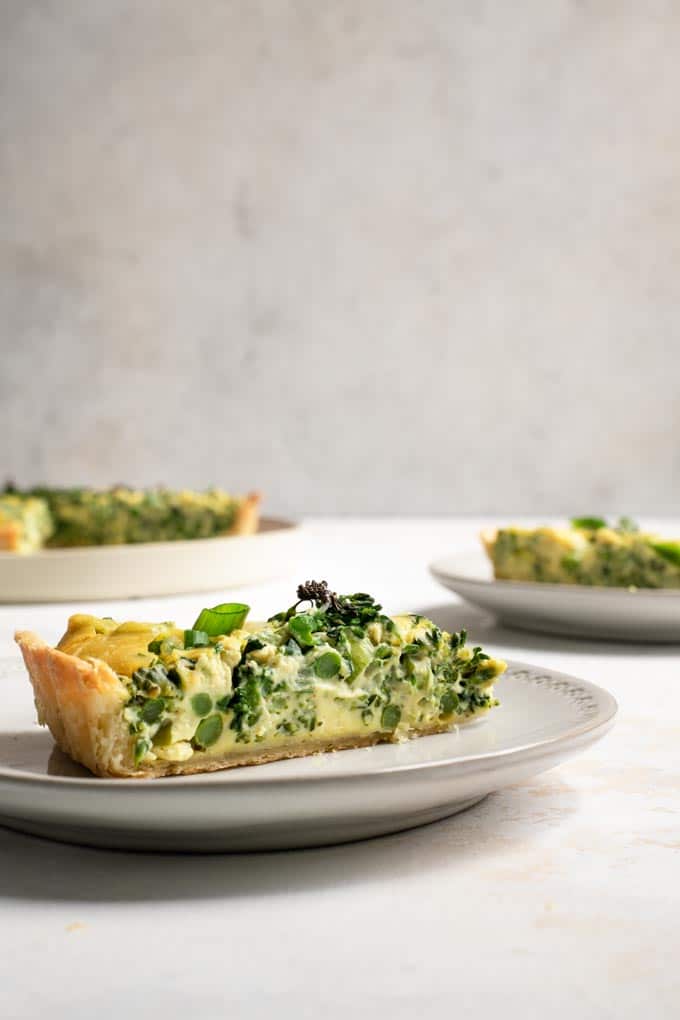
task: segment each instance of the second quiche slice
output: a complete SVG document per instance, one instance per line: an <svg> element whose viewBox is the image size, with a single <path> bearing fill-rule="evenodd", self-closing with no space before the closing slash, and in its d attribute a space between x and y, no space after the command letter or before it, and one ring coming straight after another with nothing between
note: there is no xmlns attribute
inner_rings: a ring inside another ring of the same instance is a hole
<svg viewBox="0 0 680 1020"><path fill-rule="evenodd" d="M28 631L15 635L30 675L40 722L47 725L60 748L98 776L152 777L210 771L442 732L484 714L495 705L493 683L507 666L476 648L467 648L465 631L451 635L420 615L387 616L369 595L336 596L323 582L310 582L298 588L299 603L261 624L245 624L248 607L230 603L203 611L190 631L166 623L122 623L81 614L70 617L68 629L55 649Z"/></svg>
<svg viewBox="0 0 680 1020"><path fill-rule="evenodd" d="M680 588L680 542L642 531L628 518L622 518L617 525L611 526L600 517L573 518L568 527L509 527L485 530L480 537L492 563L495 579L625 588Z"/></svg>

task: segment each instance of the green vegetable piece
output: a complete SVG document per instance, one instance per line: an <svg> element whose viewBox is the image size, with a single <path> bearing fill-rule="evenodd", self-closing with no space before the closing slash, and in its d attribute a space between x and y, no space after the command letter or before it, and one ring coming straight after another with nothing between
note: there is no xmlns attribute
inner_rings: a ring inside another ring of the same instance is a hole
<svg viewBox="0 0 680 1020"><path fill-rule="evenodd" d="M210 639L208 633L205 631L194 629L184 631L184 647L188 649L194 647L204 647L210 645Z"/></svg>
<svg viewBox="0 0 680 1020"><path fill-rule="evenodd" d="M224 603L211 608L204 608L199 615L193 626L195 630L200 630L212 637L228 634L242 626L246 619L250 610L249 605L238 603Z"/></svg>
<svg viewBox="0 0 680 1020"><path fill-rule="evenodd" d="M650 542L649 544L654 551L665 560L675 566L680 566L680 543L672 541L662 541L660 542Z"/></svg>
<svg viewBox="0 0 680 1020"><path fill-rule="evenodd" d="M343 632L349 645L353 668L350 678L350 680L354 680L368 665L373 659L375 650L373 645L367 637L359 637L353 632L351 628L345 628Z"/></svg>
<svg viewBox="0 0 680 1020"><path fill-rule="evenodd" d="M134 759L135 765L138 765L144 757L150 748L150 744L145 738L140 738L135 742L134 753Z"/></svg>
<svg viewBox="0 0 680 1020"><path fill-rule="evenodd" d="M597 530L601 528L607 527L607 522L603 518L597 517L584 516L582 517L572 518L570 522L572 527L581 530Z"/></svg>
<svg viewBox="0 0 680 1020"><path fill-rule="evenodd" d="M148 645L148 651L154 654L160 654L161 648L162 638L158 638L151 641Z"/></svg>
<svg viewBox="0 0 680 1020"><path fill-rule="evenodd" d="M288 627L291 634L303 648L313 646L314 642L313 633L311 629L311 618L306 614L299 614L290 619L288 623Z"/></svg>
<svg viewBox="0 0 680 1020"><path fill-rule="evenodd" d="M452 714L457 708L459 704L459 698L457 693L453 691L446 691L440 701L441 714L445 715Z"/></svg>
<svg viewBox="0 0 680 1020"><path fill-rule="evenodd" d="M141 719L148 724L153 724L160 718L165 708L165 700L161 697L147 700L142 707L140 714Z"/></svg>
<svg viewBox="0 0 680 1020"><path fill-rule="evenodd" d="M220 709L221 711L225 712L229 710L231 701L233 696L232 693L224 696L216 701L216 708Z"/></svg>
<svg viewBox="0 0 680 1020"><path fill-rule="evenodd" d="M465 629L461 629L461 631L457 633L452 633L450 639L451 650L456 653L465 646L467 639L467 633Z"/></svg>
<svg viewBox="0 0 680 1020"><path fill-rule="evenodd" d="M375 649L374 653L374 657L379 660L385 660L391 657L392 653L392 647L386 644L379 644Z"/></svg>
<svg viewBox="0 0 680 1020"><path fill-rule="evenodd" d="M401 719L401 710L398 705L391 704L387 704L383 710L381 716L381 728L385 730L394 730L398 725Z"/></svg>
<svg viewBox="0 0 680 1020"><path fill-rule="evenodd" d="M379 659L373 659L365 669L364 675L368 681L382 672L384 668L383 661Z"/></svg>
<svg viewBox="0 0 680 1020"><path fill-rule="evenodd" d="M329 679L335 676L339 673L342 663L341 655L334 651L329 651L324 653L315 660L313 665L314 671L317 677L325 679Z"/></svg>
<svg viewBox="0 0 680 1020"><path fill-rule="evenodd" d="M208 716L212 708L212 698L207 693L201 692L192 696L191 701L192 708L195 714L200 717Z"/></svg>
<svg viewBox="0 0 680 1020"><path fill-rule="evenodd" d="M153 737L153 746L164 747L169 746L172 742L172 723L167 720L159 729Z"/></svg>
<svg viewBox="0 0 680 1020"><path fill-rule="evenodd" d="M219 738L223 729L223 723L222 716L218 714L213 714L202 720L197 727L193 740L194 747L201 749L206 749L215 743Z"/></svg>

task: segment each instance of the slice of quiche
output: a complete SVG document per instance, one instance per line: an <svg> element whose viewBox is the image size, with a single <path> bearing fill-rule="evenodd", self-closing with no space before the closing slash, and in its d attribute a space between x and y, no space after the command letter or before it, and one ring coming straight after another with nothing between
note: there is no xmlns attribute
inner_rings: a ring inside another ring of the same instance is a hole
<svg viewBox="0 0 680 1020"><path fill-rule="evenodd" d="M680 588L680 542L642 531L629 518L623 518L613 527L599 517L573 518L568 527L541 527L535 528L509 527L484 531L481 537L498 579L637 588Z"/></svg>
<svg viewBox="0 0 680 1020"><path fill-rule="evenodd" d="M190 630L167 623L122 623L81 614L70 617L68 629L55 649L28 631L16 634L32 682L39 721L47 725L60 748L98 776L149 777L209 771L443 732L484 714L496 704L492 686L506 664L466 645L466 633L448 634L420 615L385 616L370 595L336 596L324 582L308 582L298 588L298 603L264 623L246 623L248 606L227 604L203 611Z"/></svg>
<svg viewBox="0 0 680 1020"><path fill-rule="evenodd" d="M44 518L49 526L41 532L33 531L36 539L30 551L45 544L51 547L65 547L170 541L254 533L258 528L260 495L235 496L216 488L203 491L173 490L162 487L137 490L123 485L105 489L77 488L63 489L44 487L23 491L13 489L0 496L0 503L7 501L14 507L15 513L23 513L33 520L36 505L40 504Z"/></svg>

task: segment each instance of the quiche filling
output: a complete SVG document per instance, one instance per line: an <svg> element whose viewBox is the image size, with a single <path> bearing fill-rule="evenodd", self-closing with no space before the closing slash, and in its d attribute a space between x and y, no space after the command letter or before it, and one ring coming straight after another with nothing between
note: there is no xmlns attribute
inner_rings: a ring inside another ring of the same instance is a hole
<svg viewBox="0 0 680 1020"><path fill-rule="evenodd" d="M482 714L497 704L493 694L493 682L505 670L505 663L491 658L478 647L467 648L465 631L451 635L420 615L385 616L369 595L335 596L323 583L311 582L297 589L301 602L261 624L244 623L248 607L229 605L204 611L189 631L168 623L122 623L81 614L72 617L57 650L87 660L104 660L125 687L122 712L131 757L137 770L163 763L192 764L252 750L300 748L299 753L310 753L316 745L402 741L420 733L440 731Z"/></svg>
<svg viewBox="0 0 680 1020"><path fill-rule="evenodd" d="M573 518L569 527L540 527L535 529L510 527L484 533L482 539L493 565L495 577L499 579L638 588L680 588L680 542L640 531L632 521L624 518L615 526L609 526L601 517Z"/></svg>
<svg viewBox="0 0 680 1020"><path fill-rule="evenodd" d="M43 487L22 491L12 489L0 496L0 524L3 504L9 502L19 513L38 514L42 522L40 531L34 531L34 539L29 546L15 551L32 551L43 546L64 547L139 543L153 541L170 541L212 537L235 531L255 531L256 521L242 522L244 511L249 518L255 514L259 497L235 497L219 489L212 489L202 492L161 488L135 489L124 486L98 490L87 488L54 489Z"/></svg>

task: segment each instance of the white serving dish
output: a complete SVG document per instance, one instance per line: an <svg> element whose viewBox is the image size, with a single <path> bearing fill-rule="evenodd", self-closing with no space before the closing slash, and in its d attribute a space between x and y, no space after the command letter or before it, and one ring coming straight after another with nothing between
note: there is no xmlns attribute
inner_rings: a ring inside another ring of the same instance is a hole
<svg viewBox="0 0 680 1020"><path fill-rule="evenodd" d="M0 552L0 603L79 601L172 595L237 587L275 578L295 568L300 527L290 521L273 518L262 518L257 534L177 541L43 550L29 555Z"/></svg>

